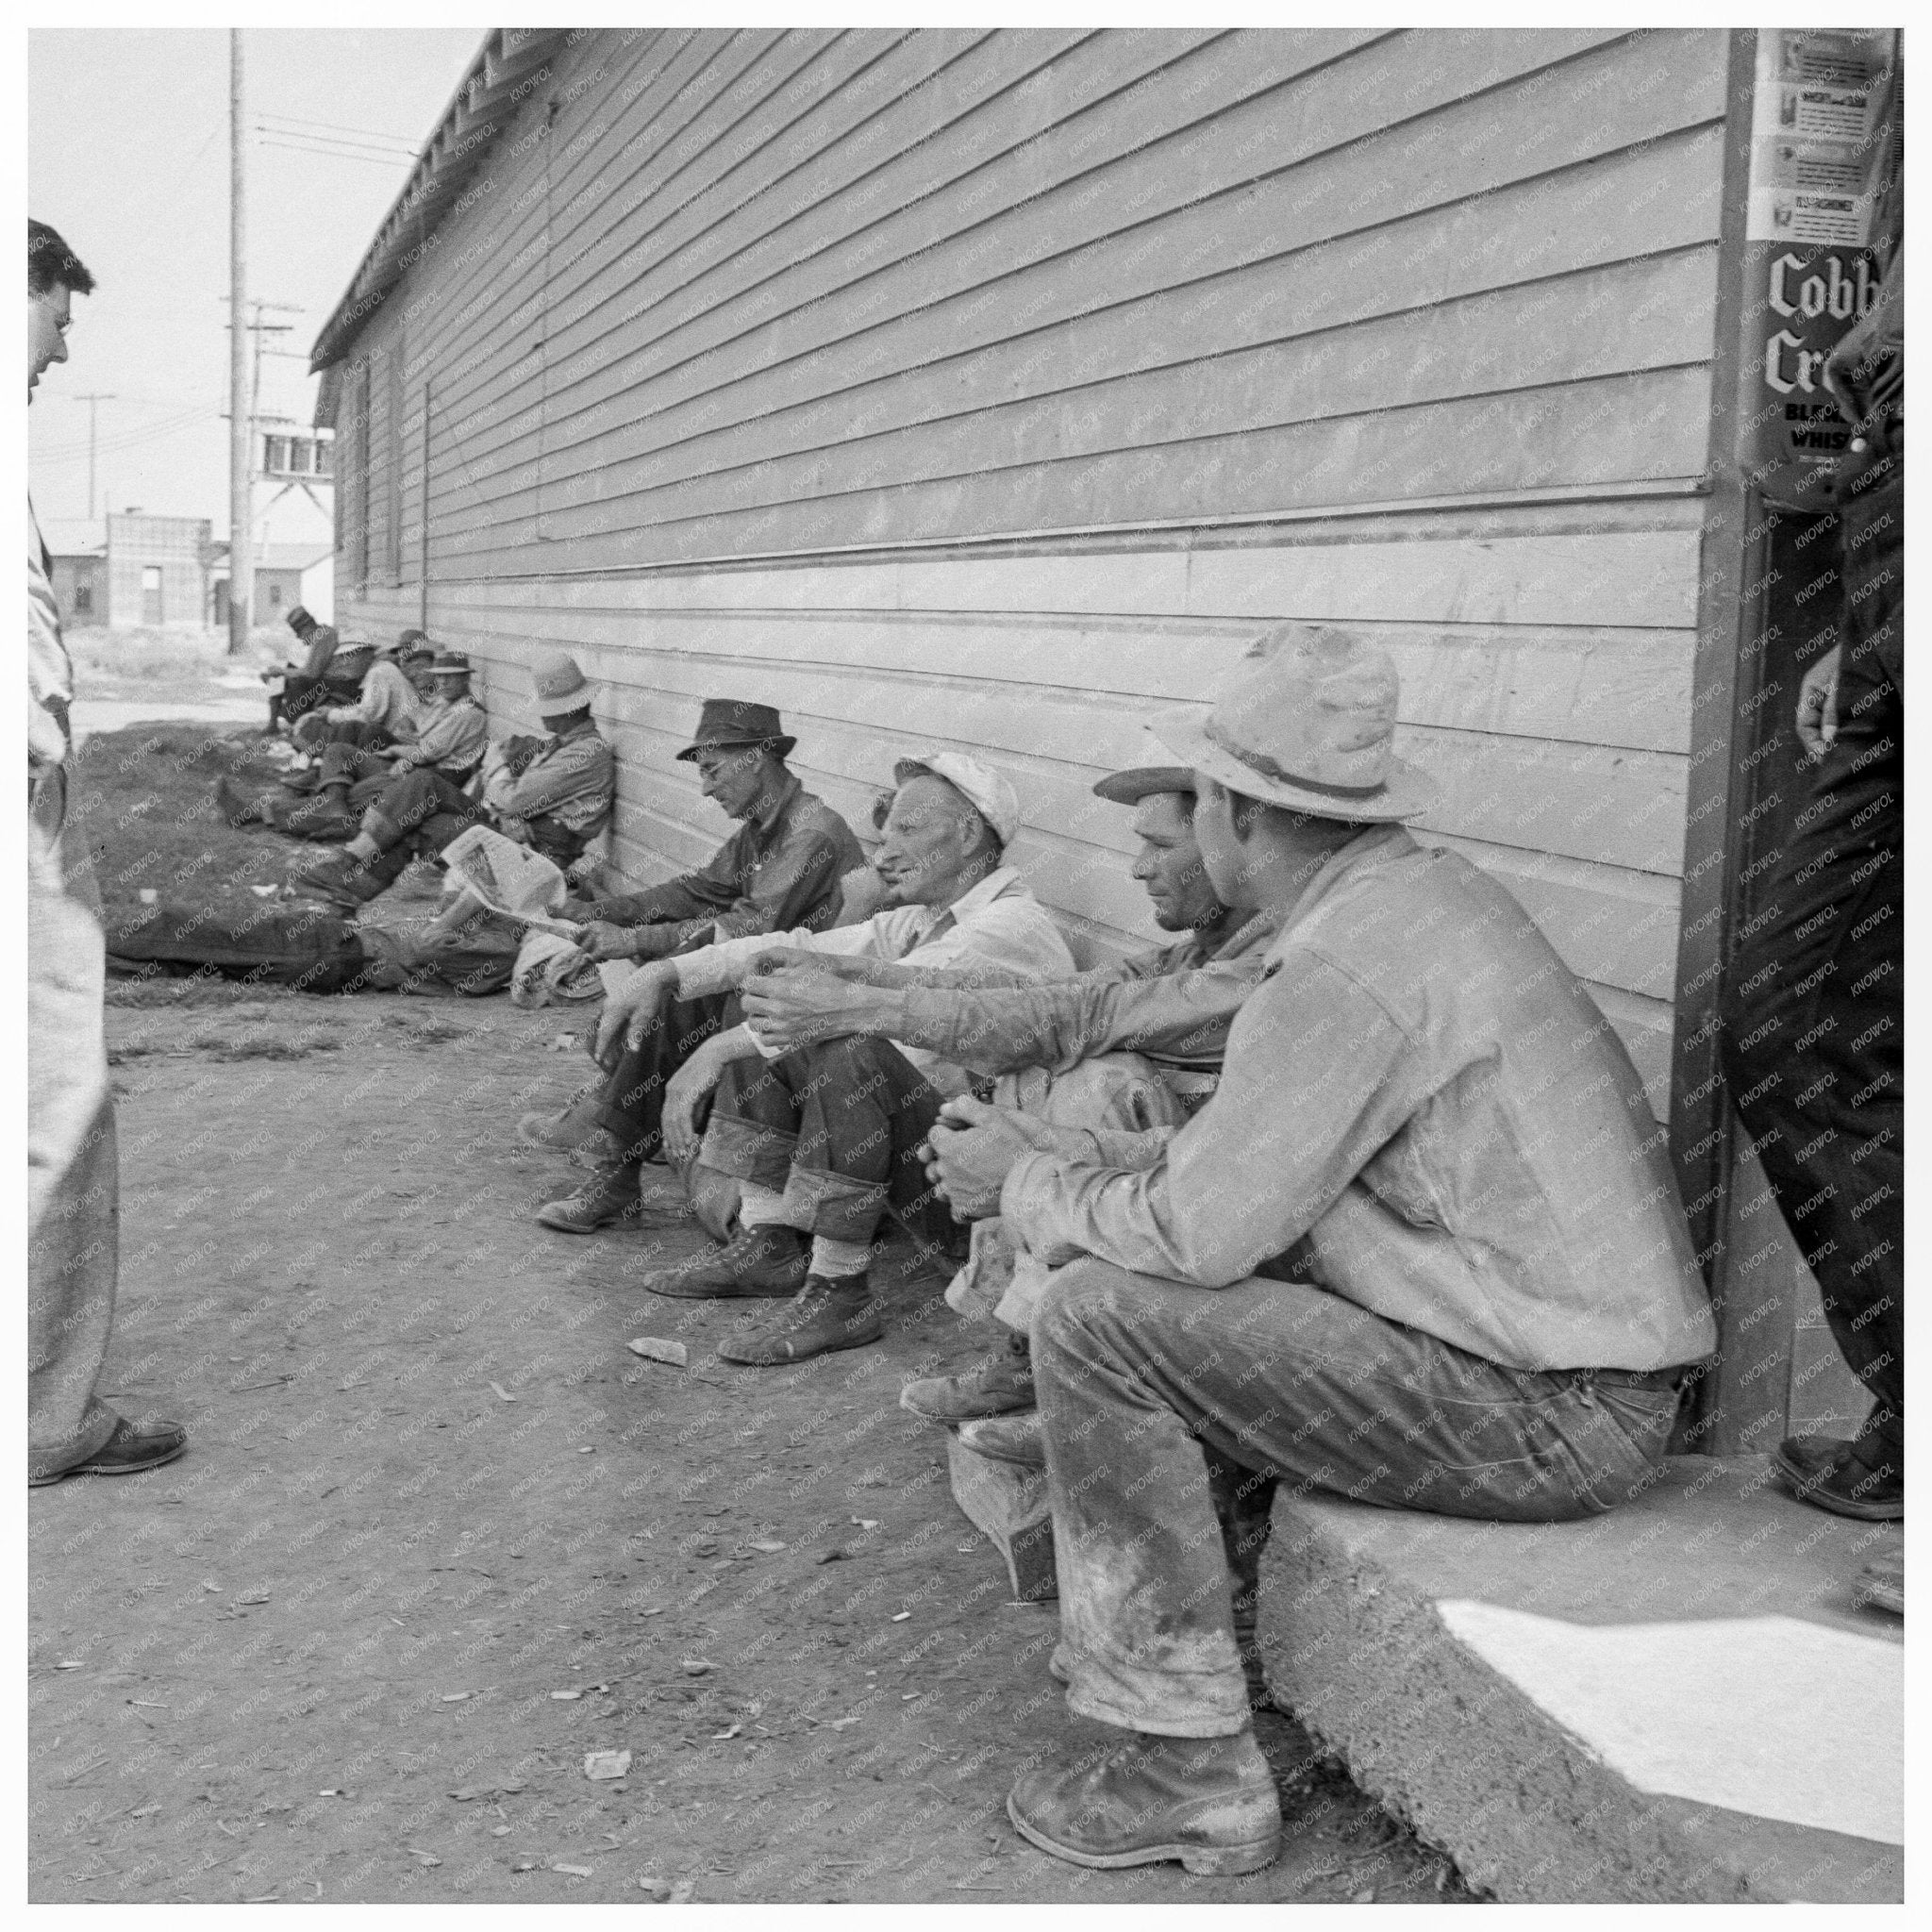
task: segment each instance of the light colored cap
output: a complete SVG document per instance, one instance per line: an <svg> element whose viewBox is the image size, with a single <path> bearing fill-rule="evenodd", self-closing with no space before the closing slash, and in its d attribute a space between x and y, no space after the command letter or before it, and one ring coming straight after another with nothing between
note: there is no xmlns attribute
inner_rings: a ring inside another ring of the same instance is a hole
<svg viewBox="0 0 1932 1932"><path fill-rule="evenodd" d="M581 708L589 702L594 688L584 676L575 658L559 649L538 652L531 661L531 670L541 716L557 715Z"/></svg>
<svg viewBox="0 0 1932 1932"><path fill-rule="evenodd" d="M965 753L939 748L899 760L893 768L896 784L924 774L941 776L965 796L991 826L1004 850L1016 838L1020 822L1019 799L1013 784L1000 772Z"/></svg>
<svg viewBox="0 0 1932 1932"><path fill-rule="evenodd" d="M1248 798L1328 819L1359 824L1409 819L1427 810L1439 795L1434 780L1392 753L1400 681L1388 653L1348 628L1291 622L1274 628L1257 641L1205 716L1193 708L1162 711L1148 721L1156 739L1198 772Z"/></svg>

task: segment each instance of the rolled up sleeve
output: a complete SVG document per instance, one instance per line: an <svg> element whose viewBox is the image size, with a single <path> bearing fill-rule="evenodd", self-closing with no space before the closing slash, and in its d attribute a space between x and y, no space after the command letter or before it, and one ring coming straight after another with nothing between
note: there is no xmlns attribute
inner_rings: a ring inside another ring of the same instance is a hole
<svg viewBox="0 0 1932 1932"><path fill-rule="evenodd" d="M1030 1253L1053 1267L1088 1253L1132 1271L1214 1288L1241 1280L1304 1236L1422 1102L1407 1074L1423 1064L1398 1023L1359 982L1318 956L1291 955L1248 999L1232 1027L1220 1091L1200 1114L1174 1133L1163 1158L1142 1173L1072 1162L1042 1152L1027 1155L1010 1170L1002 1194L1001 1214Z"/></svg>

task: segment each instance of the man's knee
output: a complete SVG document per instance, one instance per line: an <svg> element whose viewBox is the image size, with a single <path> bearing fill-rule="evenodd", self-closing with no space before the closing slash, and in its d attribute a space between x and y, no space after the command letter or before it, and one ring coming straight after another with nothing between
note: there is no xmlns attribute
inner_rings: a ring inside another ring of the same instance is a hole
<svg viewBox="0 0 1932 1932"><path fill-rule="evenodd" d="M891 1042L870 1037L849 1036L819 1043L805 1050L804 1057L808 1072L823 1078L843 1082L872 1077L888 1065L888 1056L898 1057Z"/></svg>
<svg viewBox="0 0 1932 1932"><path fill-rule="evenodd" d="M1091 1361L1098 1330L1109 1325L1118 1310L1123 1282L1132 1279L1121 1270L1095 1257L1084 1257L1057 1271L1041 1294L1030 1329L1037 1361L1057 1361L1071 1365Z"/></svg>

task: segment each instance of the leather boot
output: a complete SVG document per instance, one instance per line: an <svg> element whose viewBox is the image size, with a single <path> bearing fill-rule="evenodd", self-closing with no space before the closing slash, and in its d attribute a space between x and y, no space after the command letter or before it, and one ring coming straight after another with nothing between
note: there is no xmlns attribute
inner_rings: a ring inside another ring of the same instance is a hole
<svg viewBox="0 0 1932 1932"><path fill-rule="evenodd" d="M401 875L408 864L408 852L400 847L382 852L365 864L343 850L295 874L294 883L306 891L351 910L374 900Z"/></svg>
<svg viewBox="0 0 1932 1932"><path fill-rule="evenodd" d="M808 1280L808 1256L800 1235L789 1226L739 1227L726 1244L643 1276L643 1285L650 1292L675 1299L793 1298Z"/></svg>
<svg viewBox="0 0 1932 1932"><path fill-rule="evenodd" d="M720 1358L751 1366L774 1366L806 1360L825 1353L860 1346L881 1339L884 1331L881 1307L872 1296L867 1276L863 1274L831 1278L810 1274L796 1297L770 1324L719 1345Z"/></svg>
<svg viewBox="0 0 1932 1932"><path fill-rule="evenodd" d="M1274 1780L1250 1729L1231 1737L1190 1739L1134 1733L1105 1757L1027 1774L1017 1780L1008 1798L1008 1816L1024 1838L1052 1855L1081 1866L1113 1869L1177 1858L1191 1874L1223 1876L1257 1871L1273 1861L1279 1850L1281 1814Z"/></svg>
<svg viewBox="0 0 1932 1932"><path fill-rule="evenodd" d="M253 824L267 824L267 819L262 799L245 797L237 786L225 774L217 777L213 788L217 812L223 822L234 829L242 829Z"/></svg>
<svg viewBox="0 0 1932 1932"><path fill-rule="evenodd" d="M1836 1514L1867 1521L1903 1520L1903 1471L1897 1457L1882 1442L1863 1437L1855 1440L1801 1434L1785 1440L1771 1458L1774 1469L1795 1497Z"/></svg>
<svg viewBox="0 0 1932 1932"><path fill-rule="evenodd" d="M638 1165L633 1162L620 1162L597 1171L569 1195L542 1205L534 1217L541 1224L564 1232L586 1235L614 1224L636 1227L647 1224L642 1216Z"/></svg>
<svg viewBox="0 0 1932 1932"><path fill-rule="evenodd" d="M1024 1334L1008 1331L1004 1345L959 1375L919 1379L905 1386L899 1399L902 1408L928 1420L950 1424L1033 1408L1036 1399L1028 1340Z"/></svg>

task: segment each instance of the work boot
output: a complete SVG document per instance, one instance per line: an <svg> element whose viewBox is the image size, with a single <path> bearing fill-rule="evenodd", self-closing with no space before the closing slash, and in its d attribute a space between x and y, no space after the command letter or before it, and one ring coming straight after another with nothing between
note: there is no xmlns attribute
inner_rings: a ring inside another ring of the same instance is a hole
<svg viewBox="0 0 1932 1932"><path fill-rule="evenodd" d="M268 824L263 799L245 797L226 774L216 777L214 793L217 811L222 821L233 829L242 829L252 824Z"/></svg>
<svg viewBox="0 0 1932 1932"><path fill-rule="evenodd" d="M298 793L312 794L319 791L322 783L320 768L311 766L283 774L279 781L284 787Z"/></svg>
<svg viewBox="0 0 1932 1932"><path fill-rule="evenodd" d="M1041 1422L1037 1408L970 1421L959 1425L958 1438L961 1445L990 1458L1024 1468L1044 1470L1046 1463Z"/></svg>
<svg viewBox="0 0 1932 1932"><path fill-rule="evenodd" d="M375 899L398 879L408 865L408 853L399 847L380 854L366 864L344 851L334 854L313 866L294 874L293 883L307 892L353 911Z"/></svg>
<svg viewBox="0 0 1932 1932"><path fill-rule="evenodd" d="M106 1443L92 1456L61 1471L28 1477L30 1487L48 1486L74 1475L90 1474L110 1475L138 1473L170 1462L184 1453L188 1438L182 1424L161 1419L142 1426L122 1417Z"/></svg>
<svg viewBox="0 0 1932 1932"><path fill-rule="evenodd" d="M620 1224L631 1227L671 1224L663 1219L646 1220L641 1199L639 1168L635 1162L620 1162L597 1171L568 1196L541 1205L535 1217L541 1225L572 1234L590 1234L601 1228Z"/></svg>
<svg viewBox="0 0 1932 1932"><path fill-rule="evenodd" d="M924 1419L950 1424L1033 1408L1036 1399L1028 1339L1024 1333L1008 1331L1005 1344L960 1375L918 1379L903 1387L899 1400L901 1407Z"/></svg>
<svg viewBox="0 0 1932 1932"><path fill-rule="evenodd" d="M1901 1545L1888 1554L1876 1557L1865 1566L1855 1585L1854 1593L1856 1603L1876 1607L1904 1617L1903 1575L1903 1549Z"/></svg>
<svg viewBox="0 0 1932 1932"><path fill-rule="evenodd" d="M1774 1470L1797 1498L1845 1517L1873 1521L1902 1521L1904 1514L1902 1468L1895 1455L1880 1441L1863 1437L1854 1440L1803 1434L1786 1439L1771 1458Z"/></svg>
<svg viewBox="0 0 1932 1932"><path fill-rule="evenodd" d="M746 1365L774 1366L801 1361L827 1353L860 1346L882 1339L884 1330L881 1307L872 1296L865 1273L833 1278L809 1274L802 1290L771 1324L719 1345L720 1358Z"/></svg>
<svg viewBox="0 0 1932 1932"><path fill-rule="evenodd" d="M1278 1853L1281 1817L1274 1779L1250 1729L1229 1737L1192 1739L1128 1733L1127 1741L1104 1757L1061 1769L1043 1768L1019 1777L1008 1797L1008 1812L1014 1825L1028 1840L1058 1857L1082 1866L1113 1869L1177 1858L1192 1875L1227 1876L1257 1871L1271 1863Z"/></svg>
<svg viewBox="0 0 1932 1932"><path fill-rule="evenodd" d="M263 817L277 829L313 841L344 844L355 837L359 827L359 817L349 808L347 786L330 787L325 794L291 803L286 800L266 800L263 805Z"/></svg>
<svg viewBox="0 0 1932 1932"><path fill-rule="evenodd" d="M650 1292L675 1299L794 1298L808 1279L808 1254L797 1231L788 1226L738 1227L726 1244L643 1276L643 1285Z"/></svg>

